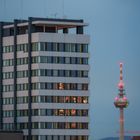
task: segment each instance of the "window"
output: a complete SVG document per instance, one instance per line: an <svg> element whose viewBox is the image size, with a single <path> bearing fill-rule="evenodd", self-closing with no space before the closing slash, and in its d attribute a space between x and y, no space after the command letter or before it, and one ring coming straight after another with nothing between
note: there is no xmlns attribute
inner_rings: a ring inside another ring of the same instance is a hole
<svg viewBox="0 0 140 140"><path fill-rule="evenodd" d="M39 43L32 43L32 51L39 51Z"/></svg>
<svg viewBox="0 0 140 140"><path fill-rule="evenodd" d="M48 122L47 125L47 129L52 129L53 128L52 125L54 125L50 122Z"/></svg>
<svg viewBox="0 0 140 140"><path fill-rule="evenodd" d="M52 136L47 135L47 140L53 140L52 137Z"/></svg>
<svg viewBox="0 0 140 140"><path fill-rule="evenodd" d="M70 87L71 85L70 89L71 87L71 90L76 90L77 88L77 84L73 83L71 83Z"/></svg>
<svg viewBox="0 0 140 140"><path fill-rule="evenodd" d="M71 110L71 115L74 116L76 116L76 110L74 109Z"/></svg>
<svg viewBox="0 0 140 140"><path fill-rule="evenodd" d="M68 116L70 116L70 110L68 109L65 110L65 115Z"/></svg>
<svg viewBox="0 0 140 140"><path fill-rule="evenodd" d="M65 101L66 103L70 103L70 97L66 96L68 97L65 97Z"/></svg>
<svg viewBox="0 0 140 140"><path fill-rule="evenodd" d="M76 52L76 48L75 44L71 44L71 52Z"/></svg>
<svg viewBox="0 0 140 140"><path fill-rule="evenodd" d="M58 86L59 90L64 90L64 83L59 83Z"/></svg>
<svg viewBox="0 0 140 140"><path fill-rule="evenodd" d="M88 90L88 84L82 84L82 90Z"/></svg>
<svg viewBox="0 0 140 140"><path fill-rule="evenodd" d="M41 109L40 112L41 117L42 116L46 116L46 109Z"/></svg>
<svg viewBox="0 0 140 140"><path fill-rule="evenodd" d="M52 57L48 56L47 59L47 63L52 63Z"/></svg>
<svg viewBox="0 0 140 140"><path fill-rule="evenodd" d="M77 58L77 64L82 64L83 63L82 60L84 59L80 58Z"/></svg>
<svg viewBox="0 0 140 140"><path fill-rule="evenodd" d="M82 101L84 104L88 103L88 97L84 97L83 96Z"/></svg>
<svg viewBox="0 0 140 140"><path fill-rule="evenodd" d="M46 43L45 44L45 51L52 51L52 43L48 42Z"/></svg>
<svg viewBox="0 0 140 140"><path fill-rule="evenodd" d="M64 129L65 127L65 123L63 122L58 122L58 129Z"/></svg>
<svg viewBox="0 0 140 140"><path fill-rule="evenodd" d="M52 76L52 70L45 70L45 76Z"/></svg>
<svg viewBox="0 0 140 140"><path fill-rule="evenodd" d="M76 64L76 59L77 58L73 57L71 59L71 64Z"/></svg>
<svg viewBox="0 0 140 140"><path fill-rule="evenodd" d="M59 70L59 75L60 77L64 77L64 73L65 75L64 70Z"/></svg>
<svg viewBox="0 0 140 140"><path fill-rule="evenodd" d="M46 96L47 98L46 97L46 102L51 103L52 101L52 96Z"/></svg>
<svg viewBox="0 0 140 140"><path fill-rule="evenodd" d="M88 77L88 71L83 71L83 77Z"/></svg>
<svg viewBox="0 0 140 140"><path fill-rule="evenodd" d="M88 58L83 58L83 64L88 64Z"/></svg>
<svg viewBox="0 0 140 140"><path fill-rule="evenodd" d="M70 77L70 70L65 70L65 77Z"/></svg>
<svg viewBox="0 0 140 140"><path fill-rule="evenodd" d="M45 135L41 135L43 136L40 136L40 140L46 140L46 136Z"/></svg>
<svg viewBox="0 0 140 140"><path fill-rule="evenodd" d="M54 140L59 140L59 136L55 136L54 134L53 139Z"/></svg>
<svg viewBox="0 0 140 140"><path fill-rule="evenodd" d="M39 102L38 98L39 100L38 96L32 96L32 103L38 103Z"/></svg>
<svg viewBox="0 0 140 140"><path fill-rule="evenodd" d="M45 83L45 89L52 89L52 83Z"/></svg>
<svg viewBox="0 0 140 140"><path fill-rule="evenodd" d="M59 109L58 112L59 116L64 116L65 112L64 114L64 109Z"/></svg>
<svg viewBox="0 0 140 140"><path fill-rule="evenodd" d="M88 45L87 44L83 44L82 47L82 51L85 53L89 52L88 51Z"/></svg>
<svg viewBox="0 0 140 140"><path fill-rule="evenodd" d="M32 112L33 117L34 116L38 116L39 114L39 113L38 109L33 109Z"/></svg>
<svg viewBox="0 0 140 140"><path fill-rule="evenodd" d="M82 52L82 48L81 44L77 44L77 52Z"/></svg>
<svg viewBox="0 0 140 140"><path fill-rule="evenodd" d="M65 63L65 58L63 57L58 57L58 63L63 64Z"/></svg>
<svg viewBox="0 0 140 140"><path fill-rule="evenodd" d="M70 64L70 57L65 57L65 62L66 64Z"/></svg>
<svg viewBox="0 0 140 140"><path fill-rule="evenodd" d="M63 52L64 50L64 43L59 43L58 46L58 51Z"/></svg>
<svg viewBox="0 0 140 140"><path fill-rule="evenodd" d="M77 71L73 70L71 72L71 77L77 77Z"/></svg>
<svg viewBox="0 0 140 140"><path fill-rule="evenodd" d="M52 63L58 63L58 57L52 57Z"/></svg>
<svg viewBox="0 0 140 140"><path fill-rule="evenodd" d="M76 124L77 123L73 122L71 124L71 129L76 129Z"/></svg>
<svg viewBox="0 0 140 140"><path fill-rule="evenodd" d="M83 110L82 112L82 116L88 116L88 110Z"/></svg>
<svg viewBox="0 0 140 140"><path fill-rule="evenodd" d="M58 51L58 45L57 47L58 44L57 43L53 43L53 47L52 51Z"/></svg>
<svg viewBox="0 0 140 140"><path fill-rule="evenodd" d="M52 116L52 110L51 109L47 109L47 116Z"/></svg>
<svg viewBox="0 0 140 140"><path fill-rule="evenodd" d="M71 50L70 45L71 44L66 43L65 46L65 52L70 52L70 48Z"/></svg>
<svg viewBox="0 0 140 140"><path fill-rule="evenodd" d="M46 43L42 42L40 44L40 51L45 51L45 44Z"/></svg>
<svg viewBox="0 0 140 140"><path fill-rule="evenodd" d="M77 101L76 102L76 97L71 97L71 103L76 103Z"/></svg>
<svg viewBox="0 0 140 140"><path fill-rule="evenodd" d="M38 126L38 122L32 122L32 129L38 129L39 127Z"/></svg>
<svg viewBox="0 0 140 140"><path fill-rule="evenodd" d="M59 96L58 101L60 103L64 103L64 96Z"/></svg>
<svg viewBox="0 0 140 140"><path fill-rule="evenodd" d="M78 90L82 90L82 84L78 84L77 87Z"/></svg>
<svg viewBox="0 0 140 140"><path fill-rule="evenodd" d="M58 74L58 70L53 70L53 76L56 76L57 78Z"/></svg>
<svg viewBox="0 0 140 140"><path fill-rule="evenodd" d="M78 103L82 103L82 97L77 97L77 101Z"/></svg>
<svg viewBox="0 0 140 140"><path fill-rule="evenodd" d="M42 69L40 71L40 76L45 76L45 71L46 70Z"/></svg>

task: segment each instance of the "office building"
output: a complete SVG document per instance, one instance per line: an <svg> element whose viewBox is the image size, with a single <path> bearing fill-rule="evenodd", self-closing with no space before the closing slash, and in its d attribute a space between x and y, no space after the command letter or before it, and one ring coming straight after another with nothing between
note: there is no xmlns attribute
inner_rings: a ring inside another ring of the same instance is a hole
<svg viewBox="0 0 140 140"><path fill-rule="evenodd" d="M24 135L24 140L88 140L89 134L89 63L88 65L89 57L88 48L89 40L89 36L84 34L84 27L88 25L82 20L60 19L38 18L29 17L28 20L15 20L12 22L0 22L0 129L5 130L22 130Z"/></svg>

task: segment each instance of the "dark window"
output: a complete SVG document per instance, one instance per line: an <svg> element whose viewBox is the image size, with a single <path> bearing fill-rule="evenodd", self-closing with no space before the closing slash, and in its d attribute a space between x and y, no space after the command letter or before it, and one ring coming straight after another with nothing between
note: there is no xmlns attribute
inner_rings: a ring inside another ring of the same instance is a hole
<svg viewBox="0 0 140 140"><path fill-rule="evenodd" d="M47 63L52 63L52 58L53 57L49 56L47 58Z"/></svg>
<svg viewBox="0 0 140 140"><path fill-rule="evenodd" d="M45 76L52 76L52 70L45 70Z"/></svg>
<svg viewBox="0 0 140 140"><path fill-rule="evenodd" d="M71 59L71 64L76 64L76 59L77 58L73 57Z"/></svg>
<svg viewBox="0 0 140 140"><path fill-rule="evenodd" d="M77 77L77 71L73 70L71 72L71 77Z"/></svg>
<svg viewBox="0 0 140 140"><path fill-rule="evenodd" d="M65 63L65 58L63 57L58 57L58 63L63 64Z"/></svg>
<svg viewBox="0 0 140 140"><path fill-rule="evenodd" d="M51 122L47 122L47 129L52 129L53 127L52 128L52 123Z"/></svg>
<svg viewBox="0 0 140 140"><path fill-rule="evenodd" d="M52 116L52 110L50 109L45 110L47 111L47 114L46 112L47 116Z"/></svg>
<svg viewBox="0 0 140 140"><path fill-rule="evenodd" d="M63 52L64 50L64 43L59 43L58 46L58 51Z"/></svg>
<svg viewBox="0 0 140 140"><path fill-rule="evenodd" d="M48 42L46 43L45 44L45 51L52 51L52 43Z"/></svg>
<svg viewBox="0 0 140 140"><path fill-rule="evenodd" d="M52 47L52 51L57 51L58 49L57 50L58 44L56 43L51 44L54 45Z"/></svg>
<svg viewBox="0 0 140 140"><path fill-rule="evenodd" d="M65 71L63 70L59 70L59 75L60 77L64 77L65 75Z"/></svg>

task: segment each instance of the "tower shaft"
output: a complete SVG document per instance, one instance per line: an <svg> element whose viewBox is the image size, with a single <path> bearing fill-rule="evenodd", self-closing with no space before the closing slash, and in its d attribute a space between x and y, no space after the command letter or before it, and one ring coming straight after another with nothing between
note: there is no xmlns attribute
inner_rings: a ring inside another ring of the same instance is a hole
<svg viewBox="0 0 140 140"><path fill-rule="evenodd" d="M124 109L122 108L120 108L120 140L124 140Z"/></svg>

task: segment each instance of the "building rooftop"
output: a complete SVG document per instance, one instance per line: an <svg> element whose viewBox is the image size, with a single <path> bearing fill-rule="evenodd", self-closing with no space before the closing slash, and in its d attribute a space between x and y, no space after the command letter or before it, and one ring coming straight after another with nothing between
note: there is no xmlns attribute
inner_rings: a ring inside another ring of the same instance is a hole
<svg viewBox="0 0 140 140"><path fill-rule="evenodd" d="M17 26L26 26L28 25L28 21L31 20L32 22L32 24L37 25L43 26L41 25L47 26L51 26L51 27L53 26L57 28L57 29L70 28L74 28L78 26L86 26L89 24L85 23L84 22L82 19L78 20L72 19L64 19L48 18L43 18L33 17L29 17L28 20L15 19L16 23L17 21ZM4 26L4 28L10 28L14 27L14 22L3 22Z"/></svg>
<svg viewBox="0 0 140 140"><path fill-rule="evenodd" d="M13 36L14 34L14 28L16 25L17 31L17 35L26 34L28 33L29 21L32 26L32 33L40 32L53 33L68 33L69 31L69 29L76 29L76 34L83 34L83 27L89 25L86 23L84 23L84 21L80 19L81 20L67 19L63 19L49 18L45 18L29 17L28 20L15 19L13 22L0 22L0 23L3 27L2 28L4 29L3 34L4 37L9 36Z"/></svg>

